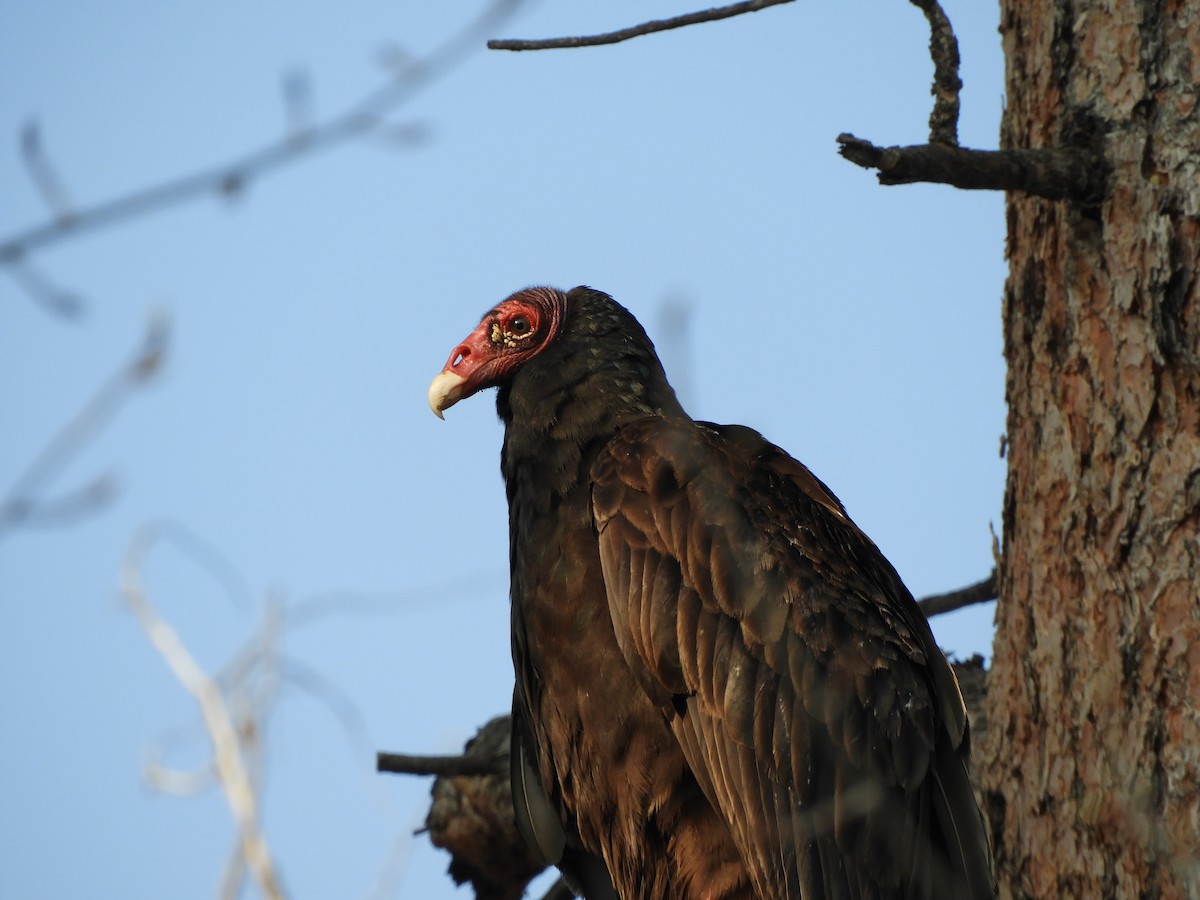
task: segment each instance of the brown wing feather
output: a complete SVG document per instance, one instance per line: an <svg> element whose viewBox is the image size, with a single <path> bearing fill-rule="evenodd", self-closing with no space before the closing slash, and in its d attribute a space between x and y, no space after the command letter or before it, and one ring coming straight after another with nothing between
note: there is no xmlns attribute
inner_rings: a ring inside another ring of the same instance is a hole
<svg viewBox="0 0 1200 900"><path fill-rule="evenodd" d="M834 495L802 465L750 429L649 418L623 429L603 450L592 469L592 502L611 614L621 651L648 695L664 709L699 785L727 822L762 897L991 897L992 886L986 836L965 775L966 719L957 684L912 598L877 548L855 527Z"/></svg>

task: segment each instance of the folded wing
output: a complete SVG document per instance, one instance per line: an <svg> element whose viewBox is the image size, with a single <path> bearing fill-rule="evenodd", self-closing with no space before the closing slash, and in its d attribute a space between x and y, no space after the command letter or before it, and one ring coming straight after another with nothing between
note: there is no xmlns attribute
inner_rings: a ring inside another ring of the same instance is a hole
<svg viewBox="0 0 1200 900"><path fill-rule="evenodd" d="M727 821L760 896L793 898L994 897L987 839L966 775L967 725L958 685L910 594L874 544L852 523L833 494L803 466L750 429L655 417L626 426L608 443L592 467L592 504L610 610L620 648L643 689L663 710L704 793Z"/></svg>

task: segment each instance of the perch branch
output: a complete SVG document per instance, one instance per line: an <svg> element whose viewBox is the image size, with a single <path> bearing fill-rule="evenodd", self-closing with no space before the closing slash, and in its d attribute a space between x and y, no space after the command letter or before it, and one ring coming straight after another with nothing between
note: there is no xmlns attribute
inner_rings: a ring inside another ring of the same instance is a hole
<svg viewBox="0 0 1200 900"><path fill-rule="evenodd" d="M963 588L942 594L928 596L919 600L918 604L927 617L950 612L967 606L990 601L997 598L996 569L983 580Z"/></svg>
<svg viewBox="0 0 1200 900"><path fill-rule="evenodd" d="M1014 191L1053 200L1071 200L1092 205L1104 197L1104 165L1095 153L1079 148L1020 149L985 151L938 144L882 147L844 132L837 139L841 156L860 167L878 169L878 181L884 185L920 183L941 183L964 189Z"/></svg>
<svg viewBox="0 0 1200 900"><path fill-rule="evenodd" d="M840 156L861 167L878 170L879 184L943 183L962 189L1012 191L1053 200L1070 200L1087 206L1099 203L1105 192L1104 162L1096 152L1077 148L1017 149L990 151L958 147L957 129L960 101L959 48L950 22L937 0L909 0L924 12L930 27L930 52L935 71L931 92L936 100L929 121L929 143L924 145L881 147L845 132L837 137Z"/></svg>
<svg viewBox="0 0 1200 900"><path fill-rule="evenodd" d="M509 770L508 756L483 758L464 755L412 755L395 753L379 752L377 756L377 771L382 773L405 774L424 776L443 776L447 777L493 775L507 774Z"/></svg>
<svg viewBox="0 0 1200 900"><path fill-rule="evenodd" d="M787 3L793 0L750 0L682 15L666 19L648 21L638 25L601 34L530 40L520 39L502 39L490 40L487 45L489 49L517 51L574 48L614 44L644 35L727 18L743 14L756 12L767 7Z"/></svg>

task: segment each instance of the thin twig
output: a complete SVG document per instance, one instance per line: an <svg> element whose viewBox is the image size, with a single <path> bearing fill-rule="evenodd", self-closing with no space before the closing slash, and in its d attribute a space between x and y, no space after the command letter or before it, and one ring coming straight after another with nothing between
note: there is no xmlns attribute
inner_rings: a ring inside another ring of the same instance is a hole
<svg viewBox="0 0 1200 900"><path fill-rule="evenodd" d="M298 68L285 73L282 85L289 136L294 140L303 140L312 132L316 120L315 107L309 74L306 69Z"/></svg>
<svg viewBox="0 0 1200 900"><path fill-rule="evenodd" d="M307 693L322 703L338 721L350 747L356 753L368 753L371 743L365 719L360 709L350 696L334 682L296 659L285 657L282 661L282 675L285 682Z"/></svg>
<svg viewBox="0 0 1200 900"><path fill-rule="evenodd" d="M50 312L65 318L72 319L79 319L85 310L85 301L78 293L60 286L27 259L12 259L7 266L8 275L31 297Z"/></svg>
<svg viewBox="0 0 1200 900"><path fill-rule="evenodd" d="M69 217L55 219L0 240L0 264L13 264L35 250L74 236L204 195L236 193L253 180L287 164L377 127L382 116L414 97L423 88L447 72L466 54L476 48L480 34L492 31L516 11L522 0L495 0L482 14L424 59L406 69L325 124L296 134L290 133L240 157L196 173L172 179L73 212Z"/></svg>
<svg viewBox="0 0 1200 900"><path fill-rule="evenodd" d="M147 753L142 770L149 786L168 793L191 794L215 784L230 794L230 783L220 761L229 758L230 729L243 776L241 788L234 779L235 792L253 798L262 796L266 767L266 734L283 687L298 688L324 702L341 724L353 751L360 752L371 746L363 717L348 695L320 673L283 653L281 638L290 622L290 609L279 599L267 598L261 624L223 667L200 686L185 684L201 704L202 727L176 728L160 737ZM128 564L135 577L150 546L166 542L205 571L232 600L244 606L250 593L242 577L219 549L180 524L165 519L144 525L129 557L138 562ZM226 900L240 896L247 873L261 881L248 854L245 828L239 827L221 878L218 896ZM212 755L198 770L168 769L163 761L170 748L196 739L206 737L213 748ZM221 708L215 711L205 706L211 694L220 700ZM229 803L240 826L242 814L232 796ZM223 713L228 724L214 728L213 716Z"/></svg>
<svg viewBox="0 0 1200 900"><path fill-rule="evenodd" d="M960 58L957 40L950 22L937 0L909 0L922 10L930 25L930 52L935 71L934 80L931 92L936 100L929 120L930 132L930 142L957 145L957 126L959 114L959 94L962 84L959 74Z"/></svg>
<svg viewBox="0 0 1200 900"><path fill-rule="evenodd" d="M415 755L380 752L377 755L377 771L383 773L454 777L461 776L502 775L509 771L509 756L481 758L464 755Z"/></svg>
<svg viewBox="0 0 1200 900"><path fill-rule="evenodd" d="M436 585L391 592L373 593L350 591L336 591L321 593L295 602L288 606L285 627L290 630L330 617L392 615L402 614L434 605L441 607L448 603L459 603L473 601L492 590L499 579L507 579L508 571L477 570L463 573L459 576Z"/></svg>
<svg viewBox="0 0 1200 900"><path fill-rule="evenodd" d="M73 205L56 168L46 153L43 145L39 123L35 119L29 121L22 130L21 139L22 156L31 177L49 208L58 221L63 222L71 219Z"/></svg>
<svg viewBox="0 0 1200 900"><path fill-rule="evenodd" d="M976 604L987 602L997 598L997 590L996 569L987 578L966 587L942 594L928 596L919 600L918 604L927 617L938 615Z"/></svg>
<svg viewBox="0 0 1200 900"><path fill-rule="evenodd" d="M613 44L649 34L756 12L767 7L792 2L792 0L750 0L682 15L667 19L649 21L635 26L595 35L526 40L522 39L502 39L490 40L487 45L489 49L517 51L575 48Z"/></svg>
<svg viewBox="0 0 1200 900"><path fill-rule="evenodd" d="M36 502L33 506L15 504L21 511L20 523L26 527L58 527L90 514L108 504L117 494L117 479L111 474L101 474L86 484L66 494Z"/></svg>

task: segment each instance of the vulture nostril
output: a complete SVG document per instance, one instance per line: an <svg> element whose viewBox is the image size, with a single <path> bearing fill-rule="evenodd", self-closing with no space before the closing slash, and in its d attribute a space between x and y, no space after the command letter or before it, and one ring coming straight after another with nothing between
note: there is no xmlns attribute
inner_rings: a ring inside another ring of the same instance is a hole
<svg viewBox="0 0 1200 900"><path fill-rule="evenodd" d="M467 359L470 354L469 350L465 348L461 348L455 353L450 366L453 368L458 366Z"/></svg>

